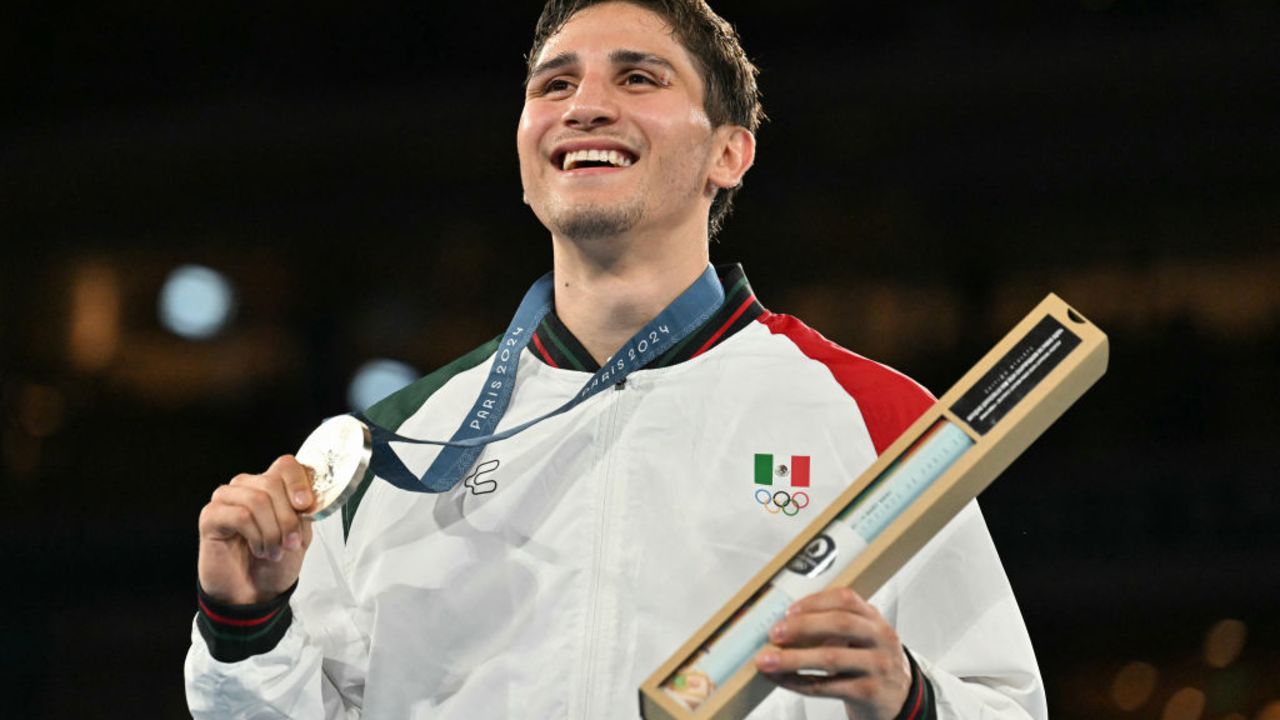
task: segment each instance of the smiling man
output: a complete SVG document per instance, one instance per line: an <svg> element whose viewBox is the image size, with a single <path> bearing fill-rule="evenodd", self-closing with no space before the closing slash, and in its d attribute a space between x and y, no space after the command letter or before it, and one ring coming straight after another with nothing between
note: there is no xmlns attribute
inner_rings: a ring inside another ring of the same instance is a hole
<svg viewBox="0 0 1280 720"><path fill-rule="evenodd" d="M633 718L639 683L932 403L928 394L906 377L835 346L795 319L764 310L739 267L710 268L708 246L753 160L760 109L754 71L731 28L700 0L550 1L537 25L516 141L526 202L552 236L553 275L529 291L553 310L527 319L523 306L506 334L372 407L366 417L406 436L430 439L530 426L461 460L430 446L395 445L395 464L378 464L340 514L314 524L300 516L312 503L305 470L287 455L262 474L240 476L218 489L200 515L199 604L186 671L189 704L195 717L374 718ZM838 590L802 598L770 633L771 643L753 661L781 686L752 716L766 718L1025 718L1045 716L1040 676L1016 604L976 504L968 507L871 599ZM397 479L400 467L411 477L440 479L431 495ZM487 397L517 376L509 401Z"/></svg>
<svg viewBox="0 0 1280 720"><path fill-rule="evenodd" d="M741 122L713 121L704 102L707 82L664 18L636 5L612 4L590 7L575 13L565 4L552 4L539 24L517 139L525 200L552 235L556 283L556 313L597 362L609 356L701 274L708 264L708 216L715 197L736 187L754 159L754 129L759 121L758 102ZM739 81L755 82L747 64Z"/></svg>

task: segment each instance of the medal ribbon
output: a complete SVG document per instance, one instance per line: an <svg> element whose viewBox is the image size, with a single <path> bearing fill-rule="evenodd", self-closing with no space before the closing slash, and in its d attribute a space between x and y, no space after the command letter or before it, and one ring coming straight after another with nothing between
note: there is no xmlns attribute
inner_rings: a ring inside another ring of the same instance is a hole
<svg viewBox="0 0 1280 720"><path fill-rule="evenodd" d="M604 389L620 383L632 372L646 366L706 322L724 302L724 291L713 268L709 265L700 277L668 306L636 334L596 372L570 400L550 412L499 432L495 431L506 410L514 390L520 354L529 342L536 327L553 307L554 285L551 272L539 278L525 294L495 353L486 381L466 418L449 441L408 438L373 423L362 412L353 415L369 427L373 446L371 467L375 474L405 490L435 493L447 491L454 487L475 462L486 445L512 436L547 419L567 412ZM444 446L424 475L418 477L408 469L391 446L392 442Z"/></svg>

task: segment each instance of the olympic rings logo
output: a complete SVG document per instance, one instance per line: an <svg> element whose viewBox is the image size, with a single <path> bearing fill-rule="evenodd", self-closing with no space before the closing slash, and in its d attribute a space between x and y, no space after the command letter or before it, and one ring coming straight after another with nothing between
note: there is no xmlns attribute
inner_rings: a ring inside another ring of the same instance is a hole
<svg viewBox="0 0 1280 720"><path fill-rule="evenodd" d="M807 493L803 491L791 493L782 490L772 491L758 487L755 491L755 501L763 506L765 510L771 514L781 513L788 516L794 516L809 505L810 499Z"/></svg>

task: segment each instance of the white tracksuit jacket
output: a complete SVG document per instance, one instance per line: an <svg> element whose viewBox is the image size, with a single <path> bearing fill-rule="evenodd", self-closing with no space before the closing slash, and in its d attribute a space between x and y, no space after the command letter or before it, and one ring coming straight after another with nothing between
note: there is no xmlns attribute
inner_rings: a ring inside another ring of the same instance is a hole
<svg viewBox="0 0 1280 720"><path fill-rule="evenodd" d="M375 478L355 509L317 523L297 589L290 602L294 618L274 648L234 663L217 661L196 629L185 667L188 700L195 718L636 718L638 685L850 482L932 401L906 377L836 347L794 319L761 309L743 279L747 302L695 358L635 373L621 386L485 450L467 480L443 495L408 493ZM938 718L1044 718L1047 712L1039 673L1019 610L977 505L972 503L870 600L894 626L932 684ZM476 397L489 365L483 349L375 406L369 417L407 436L448 438ZM517 388L501 428L550 411L575 393L590 375L548 363L550 339L543 331L521 358ZM810 487L791 488L781 468L772 489L807 493L810 505L791 516L757 503L753 467L758 453L772 453L778 466L797 456L810 457ZM751 718L844 718L842 703L775 690ZM399 451L410 471L423 472L438 450L428 446L402 446ZM743 290L729 287L723 316L738 307Z"/></svg>

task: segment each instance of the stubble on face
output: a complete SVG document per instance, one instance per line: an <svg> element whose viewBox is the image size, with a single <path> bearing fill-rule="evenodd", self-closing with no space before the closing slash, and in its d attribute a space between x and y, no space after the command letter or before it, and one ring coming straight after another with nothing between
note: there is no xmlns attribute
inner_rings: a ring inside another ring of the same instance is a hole
<svg viewBox="0 0 1280 720"><path fill-rule="evenodd" d="M607 206L598 204L568 204L554 201L549 211L548 224L555 233L568 240L577 242L607 240L627 233L639 223L644 213L643 197L633 199L622 205Z"/></svg>
<svg viewBox="0 0 1280 720"><path fill-rule="evenodd" d="M597 203L571 203L554 194L550 199L546 224L561 237L573 241L603 241L623 235L637 226L646 215L659 210L647 207L651 188L646 184L621 204L606 205ZM683 158L675 172L666 175L668 185L677 185L677 178L689 178L689 186L674 188L676 195L695 196L706 191L704 176L700 171L708 162L714 145L714 137L709 133L707 138ZM666 196L674 193L659 193Z"/></svg>

